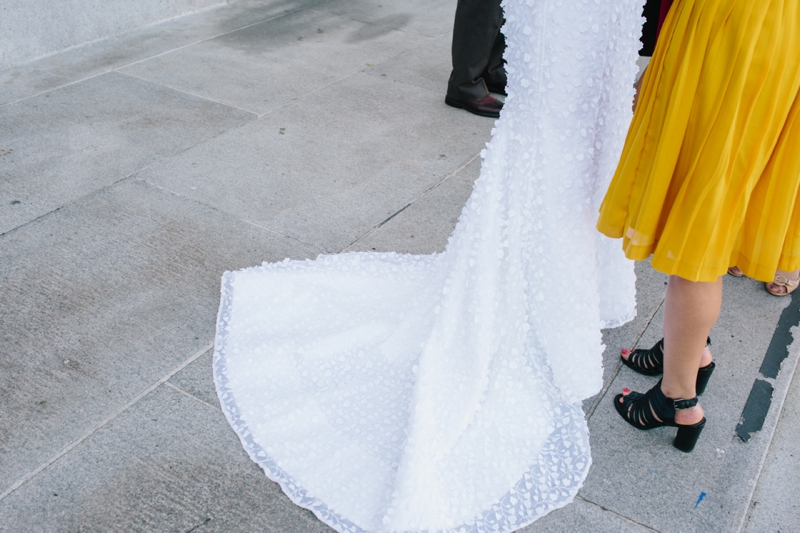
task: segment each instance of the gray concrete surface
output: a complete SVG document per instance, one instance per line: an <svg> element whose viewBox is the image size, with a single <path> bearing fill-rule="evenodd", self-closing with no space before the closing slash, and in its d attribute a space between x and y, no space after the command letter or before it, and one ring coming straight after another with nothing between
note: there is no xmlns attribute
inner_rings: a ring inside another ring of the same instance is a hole
<svg viewBox="0 0 800 533"><path fill-rule="evenodd" d="M800 495L797 488L800 483L800 420L800 376L795 374L782 412L780 416L783 422L778 425L749 508L745 530L748 533L786 533L800 530Z"/></svg>
<svg viewBox="0 0 800 533"><path fill-rule="evenodd" d="M136 177L164 188L190 197L330 252L341 250L474 157L483 145L492 124L477 117L441 114L436 128L431 128L431 117L442 104L437 99L425 98L426 91L404 84L387 82L359 72L336 84L314 92L311 98L294 102L245 127L241 127L140 172ZM226 154L238 151L240 158L231 160ZM441 128L454 128L448 136L441 135ZM353 198L370 198L366 201L353 202Z"/></svg>
<svg viewBox="0 0 800 533"><path fill-rule="evenodd" d="M154 23L216 6L225 5L223 0L139 0L132 2L125 0L107 0L100 2L85 0L73 0L54 2L50 0L4 0L0 7L0 67L12 66L83 44L99 40Z"/></svg>
<svg viewBox="0 0 800 533"><path fill-rule="evenodd" d="M314 257L317 252L300 242L265 231L224 214L131 178L63 206L56 212L4 234L0 246L2 309L0 335L4 354L0 385L0 409L3 415L0 461L0 492L31 471L162 376L213 339L220 276L225 270L288 257Z"/></svg>
<svg viewBox="0 0 800 533"><path fill-rule="evenodd" d="M635 390L648 390L657 379L639 375L625 368L620 371L589 422L594 464L581 495L588 500L662 532L699 531L738 531L746 508L742 505L749 500L771 436L768 431L755 435L748 443L742 442L734 432L772 335L758 331L770 323L772 332L787 301L772 297L755 281L728 277L725 281L724 311L711 335L718 368L702 400L709 422L694 452L685 455L670 446L675 430L664 428L645 433L637 432L622 421L613 408L612 399L625 386ZM644 333L640 345L648 347L661 337L661 314L660 310ZM792 372L783 372L776 383L776 398L788 385Z"/></svg>
<svg viewBox="0 0 800 533"><path fill-rule="evenodd" d="M326 0L228 0L226 7L203 12L199 14L177 18L164 23L150 26L104 39L42 60L0 69L0 105L15 101L122 67L188 46L289 13L298 11L321 4Z"/></svg>
<svg viewBox="0 0 800 533"><path fill-rule="evenodd" d="M81 446L7 498L0 509L0 527L7 531L190 531L259 531L282 533L288 531L316 532L331 531L306 510L292 505L277 485L269 482L259 468L255 469L222 415L176 389L161 386L83 442Z"/></svg>
<svg viewBox="0 0 800 533"><path fill-rule="evenodd" d="M353 72L384 61L405 50L423 45L426 39L418 35L368 24L322 11L303 10L244 28L201 43L124 68L121 72L259 114L274 110L296 99L297 95L313 93L348 77Z"/></svg>
<svg viewBox="0 0 800 533"><path fill-rule="evenodd" d="M219 408L209 368L221 272L270 261L352 249L427 253L442 251L480 170L479 154L494 122L447 107L443 102L455 0L385 3L381 0L231 0L227 6L141 29L0 72L0 531L263 531L293 533L331 531L307 511L294 506L245 454ZM774 339L786 339L787 299L774 298L753 280L726 278L724 311L713 334L717 370L702 400L710 421L694 453L682 454L670 446L674 429L637 432L617 417L610 400L623 387L648 389L655 381L621 367L619 349L651 345L659 338L665 279L645 262L637 265L638 317L628 325L604 332L604 390L585 403L595 462L577 501L525 528L524 532L792 532L798 528L800 383L794 378L800 344L788 341L788 356L776 378L761 376L761 364ZM735 433L755 379L768 382L774 390L762 427L746 443Z"/></svg>
<svg viewBox="0 0 800 533"><path fill-rule="evenodd" d="M116 73L110 72L36 96L3 108L0 146L4 146L3 167L8 169L8 176L0 185L0 233L5 233L86 195L110 185L143 168L256 118L253 114Z"/></svg>

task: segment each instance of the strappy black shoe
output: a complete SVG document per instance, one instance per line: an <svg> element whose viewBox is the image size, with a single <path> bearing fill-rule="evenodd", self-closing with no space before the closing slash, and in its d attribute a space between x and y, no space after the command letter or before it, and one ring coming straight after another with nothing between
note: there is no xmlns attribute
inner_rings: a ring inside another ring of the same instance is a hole
<svg viewBox="0 0 800 533"><path fill-rule="evenodd" d="M614 399L614 405L618 413L630 424L640 430L647 430L665 426L679 428L674 443L675 448L687 453L693 450L706 422L705 416L698 424L688 425L676 424L674 419L676 410L687 409L696 406L698 402L697 396L687 400L666 398L661 389L661 379L657 384L646 393L630 392L627 396L619 393ZM622 397L623 402L619 403Z"/></svg>
<svg viewBox="0 0 800 533"><path fill-rule="evenodd" d="M627 360L621 355L621 359L625 365L639 373L652 376L663 374L663 337L651 348L647 350L643 349L636 349L631 352L623 351L629 355ZM707 386L709 380L716 366L713 361L708 365L698 370L696 385L696 391L698 396L703 394ZM707 346L711 345L710 336L707 340Z"/></svg>

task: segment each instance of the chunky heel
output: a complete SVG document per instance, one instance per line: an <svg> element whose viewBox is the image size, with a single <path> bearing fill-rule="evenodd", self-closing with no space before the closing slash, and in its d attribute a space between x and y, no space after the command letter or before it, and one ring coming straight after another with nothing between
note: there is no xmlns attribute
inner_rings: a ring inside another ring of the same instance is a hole
<svg viewBox="0 0 800 533"><path fill-rule="evenodd" d="M703 394L705 391L710 378L716 366L714 361L705 367L699 369L696 382L696 393L698 396Z"/></svg>
<svg viewBox="0 0 800 533"><path fill-rule="evenodd" d="M694 449L698 439L706 423L706 419L704 417L699 423L689 426L678 425L678 431L674 443L674 447L681 451L688 453Z"/></svg>

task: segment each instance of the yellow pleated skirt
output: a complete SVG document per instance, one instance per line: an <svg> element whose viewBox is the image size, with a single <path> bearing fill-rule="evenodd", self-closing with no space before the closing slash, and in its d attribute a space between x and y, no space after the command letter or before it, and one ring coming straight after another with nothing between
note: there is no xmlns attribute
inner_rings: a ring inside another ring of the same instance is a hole
<svg viewBox="0 0 800 533"><path fill-rule="evenodd" d="M800 270L800 69L800 0L675 0L644 78L639 101L618 167L599 212L598 230L611 238L622 238L625 254L629 259L642 260L652 255L652 266L662 272L694 281L715 281L729 266L738 265L746 275L764 281L772 281L776 270Z"/></svg>

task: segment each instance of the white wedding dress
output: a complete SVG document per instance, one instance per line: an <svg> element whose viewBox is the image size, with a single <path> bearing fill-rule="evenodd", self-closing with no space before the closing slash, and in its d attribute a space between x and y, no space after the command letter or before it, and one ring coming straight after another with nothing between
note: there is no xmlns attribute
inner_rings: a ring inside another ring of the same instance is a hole
<svg viewBox="0 0 800 533"><path fill-rule="evenodd" d="M214 375L223 410L248 453L295 503L312 511L339 532L506 532L516 530L574 499L591 465L588 432L580 402L602 388L602 328L623 324L635 315L634 272L619 246L594 230L599 204L615 168L630 119L643 0L505 0L509 97L485 152L481 174L444 253L422 256L387 253L352 253L320 256L314 261L286 261L224 274L217 330Z"/></svg>

